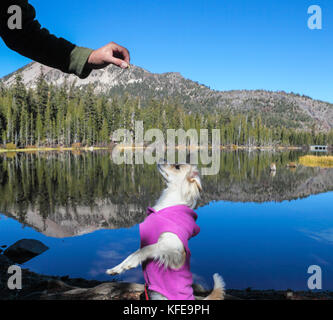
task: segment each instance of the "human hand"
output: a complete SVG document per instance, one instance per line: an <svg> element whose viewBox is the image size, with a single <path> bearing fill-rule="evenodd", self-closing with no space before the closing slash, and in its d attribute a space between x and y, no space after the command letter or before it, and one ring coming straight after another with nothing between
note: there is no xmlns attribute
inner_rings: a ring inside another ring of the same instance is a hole
<svg viewBox="0 0 333 320"><path fill-rule="evenodd" d="M130 63L130 56L129 51L125 48L111 41L110 43L98 49L93 51L90 55L87 62L87 66L92 69L98 69L103 68L109 65L109 64L113 64L121 68L125 69L129 67Z"/></svg>

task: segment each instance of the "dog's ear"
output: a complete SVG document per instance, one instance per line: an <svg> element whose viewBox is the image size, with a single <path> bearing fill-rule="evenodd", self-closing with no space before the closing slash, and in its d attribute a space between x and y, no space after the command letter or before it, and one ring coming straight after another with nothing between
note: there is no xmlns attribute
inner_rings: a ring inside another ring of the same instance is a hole
<svg viewBox="0 0 333 320"><path fill-rule="evenodd" d="M194 170L193 170L189 173L188 178L187 178L190 183L195 183L197 186L200 192L202 192L203 189L202 188L201 180L199 175L199 171L196 169Z"/></svg>

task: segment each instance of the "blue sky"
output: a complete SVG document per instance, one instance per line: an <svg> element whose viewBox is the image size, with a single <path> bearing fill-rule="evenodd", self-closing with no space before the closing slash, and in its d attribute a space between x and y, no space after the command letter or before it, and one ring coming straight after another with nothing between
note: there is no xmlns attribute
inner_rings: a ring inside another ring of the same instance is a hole
<svg viewBox="0 0 333 320"><path fill-rule="evenodd" d="M133 64L140 66L152 72L163 72L176 71L189 78L219 90L244 89L259 89L292 91L326 101L333 102L333 1L329 0L253 0L249 1L245 0L131 0L127 1L103 0L60 0L54 1L30 0L37 10L37 17L43 26L47 27L54 34L64 37L78 45L97 48L110 41L114 41L130 49ZM26 64L29 60L10 51L0 39L1 77ZM306 10L312 4L321 5L323 26L322 30L310 30L307 26L308 15Z"/></svg>

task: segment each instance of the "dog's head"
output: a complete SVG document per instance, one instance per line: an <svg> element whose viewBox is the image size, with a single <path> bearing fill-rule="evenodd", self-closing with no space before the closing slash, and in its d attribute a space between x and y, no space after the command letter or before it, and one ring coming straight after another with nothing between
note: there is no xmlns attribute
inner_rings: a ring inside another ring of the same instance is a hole
<svg viewBox="0 0 333 320"><path fill-rule="evenodd" d="M167 184L168 189L174 191L179 192L179 195L181 195L182 199L185 203L192 203L197 201L200 197L200 192L202 192L202 187L201 180L199 175L199 171L196 166L188 164L158 164L159 171Z"/></svg>

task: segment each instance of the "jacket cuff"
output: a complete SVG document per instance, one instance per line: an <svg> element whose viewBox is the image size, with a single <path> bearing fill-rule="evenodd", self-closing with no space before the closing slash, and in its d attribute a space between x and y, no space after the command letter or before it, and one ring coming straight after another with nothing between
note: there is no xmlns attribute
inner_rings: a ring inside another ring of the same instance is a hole
<svg viewBox="0 0 333 320"><path fill-rule="evenodd" d="M92 49L81 47L76 46L72 51L70 55L69 73L72 73L76 75L80 78L83 79L87 77L88 77L92 70L92 69L86 67L86 64L88 59L90 55L93 51Z"/></svg>

